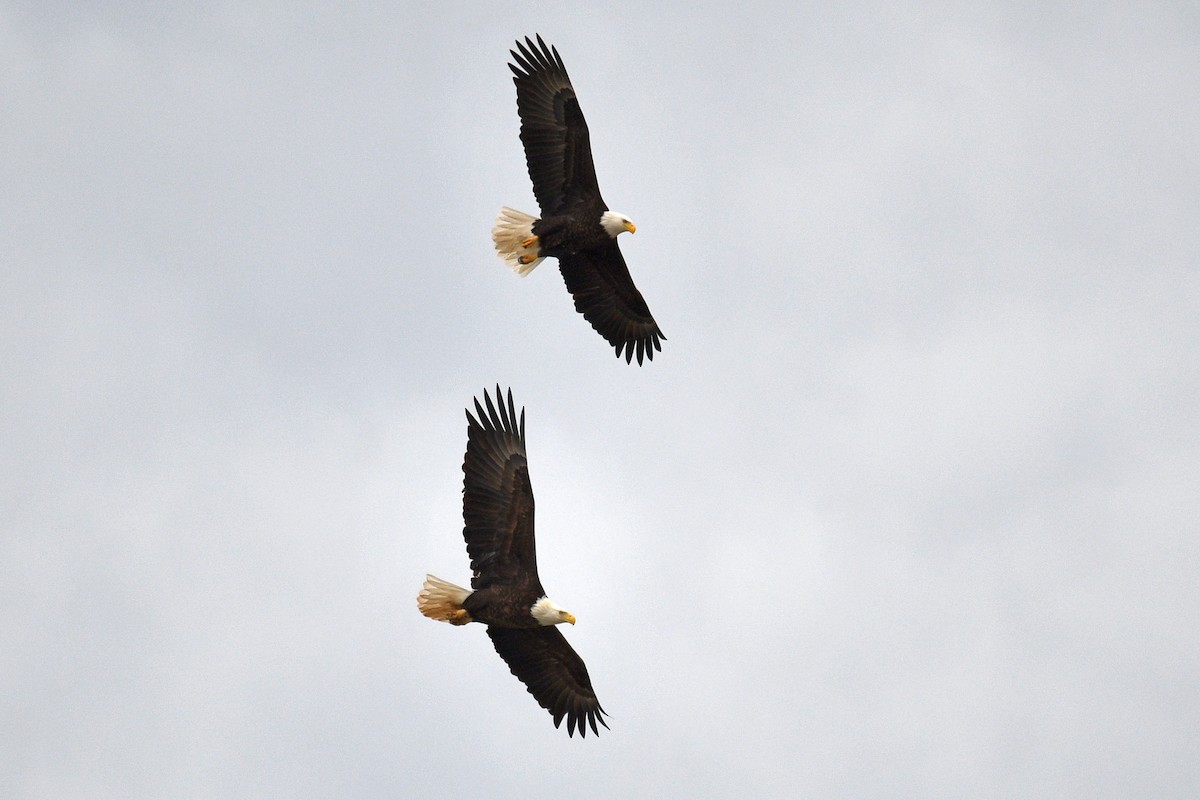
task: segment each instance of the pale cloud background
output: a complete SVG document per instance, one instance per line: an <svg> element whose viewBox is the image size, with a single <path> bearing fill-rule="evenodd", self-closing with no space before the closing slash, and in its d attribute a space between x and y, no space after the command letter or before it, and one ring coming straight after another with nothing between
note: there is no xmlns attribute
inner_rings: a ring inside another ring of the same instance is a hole
<svg viewBox="0 0 1200 800"><path fill-rule="evenodd" d="M1200 16L1192 4L993 5L791 4L365 4L344 8L232 2L184 12L159 4L0 3L0 642L0 794L6 797L1196 797L1200 527L1200 225ZM507 672L480 628L455 629L420 618L413 602L425 571L466 581L460 499L465 405L499 381L525 406L544 584L581 622L566 634L587 662L613 728L594 740L568 739ZM621 246L668 342L651 365L627 367L575 312L551 261L521 281L495 258L487 232L501 203L532 210L507 62L513 38L538 31L559 47L588 115L604 197L640 226Z"/></svg>

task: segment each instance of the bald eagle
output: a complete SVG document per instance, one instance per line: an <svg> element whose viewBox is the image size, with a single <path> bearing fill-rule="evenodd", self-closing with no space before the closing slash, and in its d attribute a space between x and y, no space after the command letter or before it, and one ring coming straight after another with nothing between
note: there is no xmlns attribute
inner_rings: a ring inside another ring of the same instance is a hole
<svg viewBox="0 0 1200 800"><path fill-rule="evenodd" d="M431 619L462 625L472 622L483 622L497 652L542 707L550 711L557 729L565 716L570 737L577 728L585 738L588 723L598 736L597 722L608 728L584 663L555 626L561 623L575 624L575 617L548 598L537 573L534 533L534 503L525 451L523 408L518 422L510 388L506 405L497 385L497 408L485 391L486 414L477 398L474 402L478 420L467 411L468 441L464 462L464 537L473 572L470 591L428 574L417 599L419 611Z"/></svg>
<svg viewBox="0 0 1200 800"><path fill-rule="evenodd" d="M660 340L665 339L633 281L616 241L618 234L637 230L628 216L609 210L598 189L590 146L588 128L558 50L547 46L539 34L536 45L528 37L511 53L517 64L509 64L516 85L521 137L533 190L542 213L541 219L503 206L491 234L498 254L518 275L525 276L546 257L557 257L563 278L574 299L576 309L629 363L636 352L639 365L661 347Z"/></svg>

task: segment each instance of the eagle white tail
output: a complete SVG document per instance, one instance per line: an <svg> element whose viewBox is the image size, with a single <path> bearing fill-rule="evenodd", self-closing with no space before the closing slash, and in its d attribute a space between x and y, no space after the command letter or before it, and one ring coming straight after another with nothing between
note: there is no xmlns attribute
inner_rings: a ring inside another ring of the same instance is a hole
<svg viewBox="0 0 1200 800"><path fill-rule="evenodd" d="M539 254L538 244L531 229L537 218L508 207L502 207L492 232L495 249L508 266L519 275L524 276L534 269L543 259ZM529 245L525 244L531 240L535 240Z"/></svg>
<svg viewBox="0 0 1200 800"><path fill-rule="evenodd" d="M458 626L472 621L467 611L461 605L473 592L428 574L417 599L418 607L422 614L437 621L445 621Z"/></svg>

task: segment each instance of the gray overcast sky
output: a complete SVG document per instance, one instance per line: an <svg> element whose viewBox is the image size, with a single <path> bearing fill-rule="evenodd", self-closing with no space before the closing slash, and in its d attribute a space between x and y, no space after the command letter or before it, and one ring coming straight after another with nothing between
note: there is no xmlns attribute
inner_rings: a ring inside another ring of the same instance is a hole
<svg viewBox="0 0 1200 800"><path fill-rule="evenodd" d="M1193 4L759 4L365 4L344 8L236 2L184 12L159 3L0 2L0 795L7 797L1195 797L1198 790L1200 398L1200 15ZM568 739L507 672L479 626L456 629L421 618L413 601L425 572L467 580L460 507L465 405L499 381L525 406L544 584L580 621L565 633L586 661L613 728L596 739ZM501 203L536 211L523 161L507 52L516 37L539 32L560 49L587 114L604 198L639 224L621 248L668 341L652 365L626 367L575 312L552 261L520 280L494 256L488 230Z"/></svg>

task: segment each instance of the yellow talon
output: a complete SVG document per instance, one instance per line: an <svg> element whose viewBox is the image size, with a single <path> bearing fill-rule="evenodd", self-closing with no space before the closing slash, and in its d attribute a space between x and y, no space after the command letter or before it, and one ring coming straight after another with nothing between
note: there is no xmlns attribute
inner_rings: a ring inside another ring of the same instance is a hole
<svg viewBox="0 0 1200 800"><path fill-rule="evenodd" d="M538 237L535 235L527 238L521 242L521 246L525 248L530 248L538 242Z"/></svg>
<svg viewBox="0 0 1200 800"><path fill-rule="evenodd" d="M534 256L527 255L523 255L518 257L518 263L522 265L526 265L530 263L535 260Z"/></svg>

